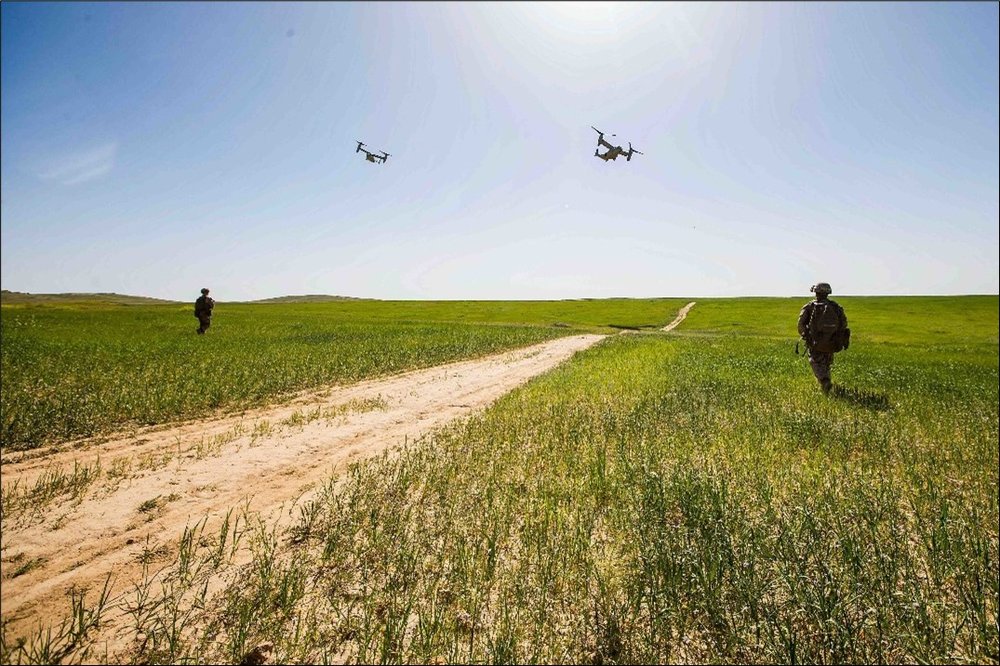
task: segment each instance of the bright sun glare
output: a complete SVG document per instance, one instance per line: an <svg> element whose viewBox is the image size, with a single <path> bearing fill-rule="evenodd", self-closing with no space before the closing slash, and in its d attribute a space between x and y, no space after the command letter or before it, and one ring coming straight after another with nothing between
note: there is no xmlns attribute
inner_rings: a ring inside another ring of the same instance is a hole
<svg viewBox="0 0 1000 666"><path fill-rule="evenodd" d="M540 2L518 5L518 9L551 37L593 40L593 44L619 44L639 37L648 42L653 39L661 50L679 56L690 57L700 50L702 28L718 10L712 3L650 3L628 2L575 2Z"/></svg>
<svg viewBox="0 0 1000 666"><path fill-rule="evenodd" d="M623 12L629 12L627 3L605 2L577 2L546 2L532 3L526 6L528 10L540 17L568 28L593 28L604 22L620 18Z"/></svg>

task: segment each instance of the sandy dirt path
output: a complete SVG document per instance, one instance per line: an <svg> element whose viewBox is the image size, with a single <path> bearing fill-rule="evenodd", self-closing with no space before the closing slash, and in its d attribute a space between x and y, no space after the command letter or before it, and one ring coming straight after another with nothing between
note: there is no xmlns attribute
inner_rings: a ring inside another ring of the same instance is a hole
<svg viewBox="0 0 1000 666"><path fill-rule="evenodd" d="M690 302L679 310L678 314L672 322L661 329L662 331L669 332L679 325L686 317L688 313L697 302Z"/></svg>
<svg viewBox="0 0 1000 666"><path fill-rule="evenodd" d="M62 619L68 608L67 596L70 588L99 592L109 572L114 575L113 595L124 591L142 576L142 559L168 563L176 554L176 545L185 527L207 518L209 532L229 509L244 507L267 520L298 518L291 509L347 464L412 440L481 409L509 391L605 338L600 335L575 335L484 358L445 365L299 396L285 404L238 415L149 430L71 450L5 458L1 467L3 488L31 486L46 470L93 464L100 458L102 472L78 501L50 505L39 511L5 519L2 534L2 619L13 638Z"/></svg>

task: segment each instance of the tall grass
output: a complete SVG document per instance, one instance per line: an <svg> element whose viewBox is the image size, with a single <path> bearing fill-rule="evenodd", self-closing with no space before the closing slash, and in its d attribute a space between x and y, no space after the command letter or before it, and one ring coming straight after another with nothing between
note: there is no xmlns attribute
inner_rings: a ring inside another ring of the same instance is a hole
<svg viewBox="0 0 1000 666"><path fill-rule="evenodd" d="M329 496L326 516L312 523L325 589L325 607L361 628L345 646L358 660L423 661L442 655L450 661L515 661L657 663L666 661L827 662L995 661L997 653L997 358L970 358L960 371L943 377L937 366L914 357L882 361L895 369L895 380L873 387L845 367L841 381L854 392L824 400L803 367L778 344L754 339L672 340L637 338L611 340L564 369L503 400L490 413L424 447L357 472L340 495ZM352 607L342 591L361 586L363 602ZM873 393L884 393L885 401L855 400ZM442 605L440 589L452 592Z"/></svg>

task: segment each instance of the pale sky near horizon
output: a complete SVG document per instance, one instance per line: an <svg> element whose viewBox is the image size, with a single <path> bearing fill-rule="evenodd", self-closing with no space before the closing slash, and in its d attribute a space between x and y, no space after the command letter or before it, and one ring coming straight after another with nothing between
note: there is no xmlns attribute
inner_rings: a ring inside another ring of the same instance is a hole
<svg viewBox="0 0 1000 666"><path fill-rule="evenodd" d="M535 299L601 297L807 296L810 283L828 281L836 294L997 294L1000 280L1000 151L998 3L976 3L23 3L3 2L2 13L2 126L0 130L0 281L4 289L36 293L111 292L190 301L206 285L221 302L318 293L388 299ZM593 125L644 152L629 162L596 160ZM385 165L371 165L355 152L355 139L392 154Z"/></svg>

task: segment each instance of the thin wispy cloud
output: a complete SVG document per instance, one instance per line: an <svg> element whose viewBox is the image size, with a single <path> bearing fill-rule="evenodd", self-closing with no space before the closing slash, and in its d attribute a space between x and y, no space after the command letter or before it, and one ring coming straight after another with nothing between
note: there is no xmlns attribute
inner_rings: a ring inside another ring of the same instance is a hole
<svg viewBox="0 0 1000 666"><path fill-rule="evenodd" d="M91 149L67 154L53 160L39 171L38 175L41 179L55 181L64 185L74 185L95 180L101 178L110 172L114 167L118 146L117 142L110 142Z"/></svg>

